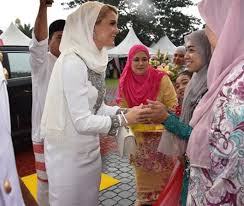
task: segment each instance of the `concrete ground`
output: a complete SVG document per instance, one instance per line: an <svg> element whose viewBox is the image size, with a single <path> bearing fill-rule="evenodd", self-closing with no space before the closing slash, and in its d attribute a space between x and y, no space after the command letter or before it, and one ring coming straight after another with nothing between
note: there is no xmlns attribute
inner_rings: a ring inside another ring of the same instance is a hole
<svg viewBox="0 0 244 206"><path fill-rule="evenodd" d="M120 183L100 192L99 199L99 205L102 206L130 206L134 205L136 193L135 195L135 183L134 178L133 171L132 167L128 164L128 159L126 158L121 158L118 154L117 152L109 152L108 154L102 157L103 165L103 172L119 180L121 182Z"/></svg>

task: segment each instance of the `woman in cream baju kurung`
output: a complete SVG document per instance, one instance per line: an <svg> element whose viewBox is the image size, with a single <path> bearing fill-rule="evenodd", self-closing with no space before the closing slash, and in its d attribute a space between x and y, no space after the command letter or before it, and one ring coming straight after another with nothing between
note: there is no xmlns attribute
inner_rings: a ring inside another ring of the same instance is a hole
<svg viewBox="0 0 244 206"><path fill-rule="evenodd" d="M117 24L117 11L114 7L97 2L88 2L83 4L67 18L60 46L61 55L56 62L51 77L48 89L41 125L41 133L44 138L44 151L49 184L49 200L51 206L94 206L98 205L98 199L101 168L101 160L99 140L99 134L104 134L115 135L123 124L122 116L115 113L119 111L119 107L111 107L104 104L105 86L104 78L106 67L108 60L107 51L105 47L113 44L114 37L118 33ZM138 110L133 110L125 114L129 123L133 123L137 118Z"/></svg>
<svg viewBox="0 0 244 206"><path fill-rule="evenodd" d="M69 54L64 59L65 63L62 69L63 87L63 94L65 98L62 112L64 119L60 119L64 125L61 132L58 128L52 130L48 129L45 140L45 158L47 165L47 170L50 187L50 198L55 198L55 194L63 205L83 205L78 201L83 201L84 205L97 205L97 198L100 180L101 166L101 161L99 139L99 134L103 133L107 134L111 128L111 117L101 115L115 115L118 107L111 108L102 103L97 112L94 108L97 102L99 91L94 84L101 83L104 77L100 74L100 79L95 77L93 72L87 68L77 55L73 54ZM61 103L53 101L53 107L59 108ZM65 195L73 192L74 197L70 199ZM78 194L71 191L80 191ZM51 124L47 120L47 126ZM44 113L44 118L46 117L46 113ZM52 191L56 191L54 195ZM95 111L98 114L94 115ZM54 200L50 199L51 203ZM88 201L95 201L92 203ZM85 204L86 201L90 203Z"/></svg>

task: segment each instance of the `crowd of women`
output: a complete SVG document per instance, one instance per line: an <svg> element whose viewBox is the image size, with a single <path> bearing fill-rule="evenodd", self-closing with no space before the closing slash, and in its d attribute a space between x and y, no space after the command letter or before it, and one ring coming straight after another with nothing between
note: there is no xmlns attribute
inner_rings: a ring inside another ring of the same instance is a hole
<svg viewBox="0 0 244 206"><path fill-rule="evenodd" d="M32 98L39 98L43 105L36 103L39 119L33 150L42 151L43 159L36 156L36 161L42 161L42 168L39 174L38 201L40 205L63 206L72 205L97 206L102 165L99 140L100 134L118 135L122 127L127 126L133 131L136 144L135 151L129 155L129 160L134 169L136 184L136 206L151 205L171 206L186 205L192 206L213 205L244 205L244 158L243 154L244 144L244 43L242 36L244 29L242 22L244 12L244 2L240 0L203 0L198 5L199 11L206 24L205 30L195 31L185 37L184 54L174 57L184 59L185 67L173 84L166 73L153 68L149 64L150 57L147 48L141 45L135 45L130 49L125 67L119 81L117 101L118 106L108 106L104 103L105 89L104 77L108 59L106 47L112 47L117 33L118 11L114 6L93 1L88 1L67 17L64 28L55 28L60 53L50 50L52 60L46 60L49 69L45 84L35 77L36 95ZM36 29L40 23L37 18L34 33L34 43L43 45L48 31ZM177 179L179 174L174 171L179 167L184 168L182 174L182 182L176 182L180 190L177 194L172 180ZM46 14L46 0L40 0L39 16ZM37 92L41 84L44 88L42 96ZM36 58L35 62L44 65L40 58ZM48 45L39 55L48 52ZM175 109L180 104L181 108L180 112Z"/></svg>

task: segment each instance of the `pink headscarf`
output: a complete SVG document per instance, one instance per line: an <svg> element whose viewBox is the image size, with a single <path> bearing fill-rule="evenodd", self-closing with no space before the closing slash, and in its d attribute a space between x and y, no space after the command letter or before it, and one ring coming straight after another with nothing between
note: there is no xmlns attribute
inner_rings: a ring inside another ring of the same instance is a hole
<svg viewBox="0 0 244 206"><path fill-rule="evenodd" d="M144 75L138 75L133 72L131 66L134 57L136 53L140 52L144 52L147 56L149 60L149 54L148 50L145 46L141 45L134 45L130 50L128 56L126 64L119 81L119 90L117 99L117 103L120 103L121 100L123 96L124 96L128 104L129 109L130 108L142 104L140 103L147 104L146 99L155 100L158 93L160 86L160 82L165 73L159 71L155 69L153 69L150 65L147 71Z"/></svg>
<svg viewBox="0 0 244 206"><path fill-rule="evenodd" d="M210 129L213 118L213 106L217 96L219 93L226 79L231 72L232 69L242 60L244 60L244 40L243 42L244 26L243 22L244 18L244 0L202 0L198 6L200 14L210 29L214 31L218 39L218 43L212 56L208 70L207 80L208 87L208 91L200 101L193 114L190 124L194 129L193 130L188 143L187 154L192 165L204 168L210 168L209 136Z"/></svg>

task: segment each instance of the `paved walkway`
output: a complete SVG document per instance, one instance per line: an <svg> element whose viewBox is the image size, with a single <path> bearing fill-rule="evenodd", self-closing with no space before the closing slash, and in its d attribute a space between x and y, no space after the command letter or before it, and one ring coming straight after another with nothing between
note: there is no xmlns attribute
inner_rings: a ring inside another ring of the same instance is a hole
<svg viewBox="0 0 244 206"><path fill-rule="evenodd" d="M101 139L101 150L103 166L103 172L119 180L120 183L100 192L99 199L99 206L133 206L136 198L135 183L133 169L128 163L129 162L127 158L121 158L118 153L116 143L114 137L106 137ZM115 105L115 100L117 88L111 88L107 88L106 95L106 103L110 105Z"/></svg>
<svg viewBox="0 0 244 206"><path fill-rule="evenodd" d="M99 205L102 206L130 206L134 205L135 199L135 185L133 171L132 167L128 164L128 160L127 158L123 158L123 159L119 156L117 152L112 152L102 157L103 165L103 172L121 181L120 182L120 183L100 192L99 201Z"/></svg>

